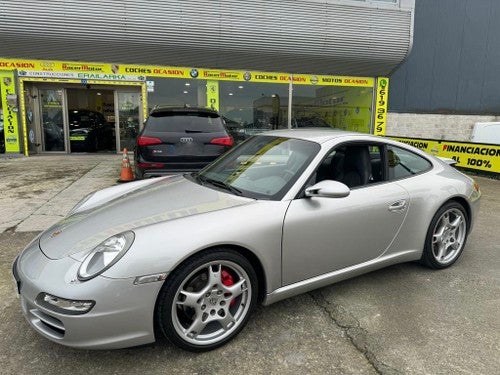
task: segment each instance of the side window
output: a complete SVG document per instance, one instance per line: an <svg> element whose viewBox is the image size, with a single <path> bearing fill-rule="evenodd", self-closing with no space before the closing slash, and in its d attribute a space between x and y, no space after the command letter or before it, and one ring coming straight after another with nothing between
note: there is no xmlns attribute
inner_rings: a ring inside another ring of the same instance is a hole
<svg viewBox="0 0 500 375"><path fill-rule="evenodd" d="M389 180L394 180L414 175L430 169L432 165L428 160L412 152L393 146L387 146L387 158L388 164Z"/></svg>
<svg viewBox="0 0 500 375"><path fill-rule="evenodd" d="M331 151L328 155L322 162L318 168L316 174L316 183L325 180L333 180L340 181L343 167L343 163L345 152L345 147L338 147Z"/></svg>
<svg viewBox="0 0 500 375"><path fill-rule="evenodd" d="M381 153L382 150L380 146L375 144L361 144L358 143L339 146L332 150L328 156L323 161L316 172L316 182L329 179L338 181L344 183L350 188L362 186L382 181L384 180Z"/></svg>

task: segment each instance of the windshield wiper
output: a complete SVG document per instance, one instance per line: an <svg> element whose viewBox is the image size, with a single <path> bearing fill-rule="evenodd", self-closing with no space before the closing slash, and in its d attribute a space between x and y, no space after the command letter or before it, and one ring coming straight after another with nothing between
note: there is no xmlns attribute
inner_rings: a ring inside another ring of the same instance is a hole
<svg viewBox="0 0 500 375"><path fill-rule="evenodd" d="M234 187L222 181L213 179L197 174L195 177L197 181L201 183L202 185L209 184L223 189L229 191L234 194L239 196L243 196L243 192L237 188Z"/></svg>

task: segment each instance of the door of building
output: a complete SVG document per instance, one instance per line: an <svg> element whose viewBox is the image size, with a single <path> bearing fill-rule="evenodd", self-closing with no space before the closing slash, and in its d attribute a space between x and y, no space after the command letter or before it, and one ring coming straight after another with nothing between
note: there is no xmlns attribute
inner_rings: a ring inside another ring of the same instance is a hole
<svg viewBox="0 0 500 375"><path fill-rule="evenodd" d="M70 152L116 152L117 148L115 105L114 92L113 88L109 87L94 85L66 87L66 93L68 109L68 124L69 128Z"/></svg>
<svg viewBox="0 0 500 375"><path fill-rule="evenodd" d="M68 136L65 124L65 114L66 102L64 89L60 87L48 87L46 88L39 88L38 92L40 107L41 135L41 141L42 151L51 152L68 152Z"/></svg>
<svg viewBox="0 0 500 375"><path fill-rule="evenodd" d="M130 152L134 149L137 136L143 121L142 96L140 87L109 85L97 85L65 84L25 82L25 95L24 99L27 130L29 134L29 153L48 152L68 153L75 152L114 152L121 151L125 146Z"/></svg>
<svg viewBox="0 0 500 375"><path fill-rule="evenodd" d="M118 121L119 131L118 149L122 151L125 147L129 151L133 150L135 146L136 140L143 122L143 116L141 102L141 91L132 89L118 89L115 94L116 100L116 117Z"/></svg>

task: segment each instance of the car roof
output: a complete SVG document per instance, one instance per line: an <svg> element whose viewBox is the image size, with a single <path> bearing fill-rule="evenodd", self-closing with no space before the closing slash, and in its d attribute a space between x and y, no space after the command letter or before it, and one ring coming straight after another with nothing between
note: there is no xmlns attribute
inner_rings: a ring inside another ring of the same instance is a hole
<svg viewBox="0 0 500 375"><path fill-rule="evenodd" d="M180 112L187 113L185 112L198 113L214 114L218 116L219 116L219 114L216 110L205 108L195 107L173 106L160 106L156 107L151 110L151 114L163 113L176 112Z"/></svg>
<svg viewBox="0 0 500 375"><path fill-rule="evenodd" d="M346 131L338 129L312 128L303 128L299 129L287 129L267 131L259 134L268 135L301 139L311 141L318 143L323 143L329 141L333 139L344 137L368 137L380 140L380 138L364 133L359 133Z"/></svg>
<svg viewBox="0 0 500 375"><path fill-rule="evenodd" d="M91 113L96 114L100 116L105 116L100 112L95 110L83 109L73 108L75 109L70 109L68 110L69 116L90 115Z"/></svg>
<svg viewBox="0 0 500 375"><path fill-rule="evenodd" d="M68 110L68 112L73 113L101 113L95 110L83 109L76 108L72 108Z"/></svg>

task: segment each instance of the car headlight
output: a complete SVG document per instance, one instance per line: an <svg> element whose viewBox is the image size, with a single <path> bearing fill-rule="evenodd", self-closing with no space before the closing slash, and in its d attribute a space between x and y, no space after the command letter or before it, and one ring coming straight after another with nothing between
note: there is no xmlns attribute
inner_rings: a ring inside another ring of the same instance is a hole
<svg viewBox="0 0 500 375"><path fill-rule="evenodd" d="M91 251L84 260L78 269L77 276L80 281L84 281L89 280L101 274L117 262L127 251L131 246L134 240L135 236L133 232L129 231L111 237L105 240Z"/></svg>

